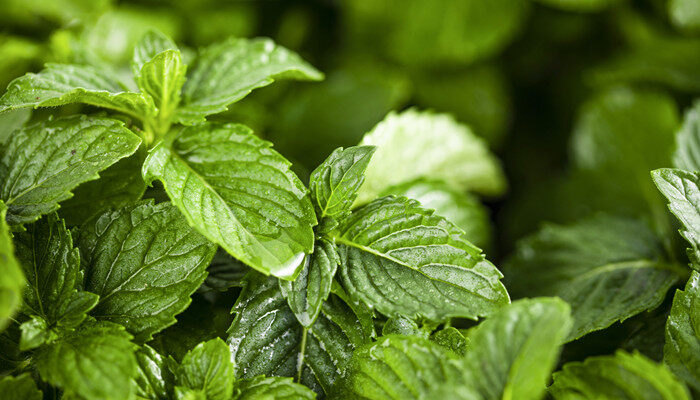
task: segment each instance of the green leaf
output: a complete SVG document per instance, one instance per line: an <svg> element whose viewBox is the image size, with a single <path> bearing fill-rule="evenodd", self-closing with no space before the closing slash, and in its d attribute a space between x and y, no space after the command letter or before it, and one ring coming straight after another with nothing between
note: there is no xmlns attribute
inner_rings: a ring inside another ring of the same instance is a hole
<svg viewBox="0 0 700 400"><path fill-rule="evenodd" d="M537 0L538 2L567 11L582 12L595 12L600 11L617 3L621 3L621 0Z"/></svg>
<svg viewBox="0 0 700 400"><path fill-rule="evenodd" d="M27 283L24 295L25 312L42 318L49 328L56 326L67 328L77 327L85 318L87 313L98 303L99 295L80 290L83 285L83 272L80 268L80 255L78 249L73 247L73 240L71 234L66 228L64 223L54 212L31 225L25 231L16 234L15 243L17 257L23 267Z"/></svg>
<svg viewBox="0 0 700 400"><path fill-rule="evenodd" d="M22 300L22 296L25 285L25 279L20 265L14 254L14 248L11 235L6 220L6 214L7 208L1 199L0 202L0 264L3 270L0 274L0 333L4 330L10 322L15 312L20 307Z"/></svg>
<svg viewBox="0 0 700 400"><path fill-rule="evenodd" d="M211 45L201 51L183 89L183 104L177 114L180 123L189 124L203 121L205 116L227 110L228 105L241 99L255 89L266 86L279 79L321 80L324 75L302 60L298 55L276 44L272 40L264 38L250 39L232 38L223 42Z"/></svg>
<svg viewBox="0 0 700 400"><path fill-rule="evenodd" d="M57 64L47 64L45 69L37 73L29 73L12 81L8 86L6 93L0 99L0 112L25 107L51 107L74 103L82 103L115 110L139 119L152 115L155 111L153 103L150 99L142 94L129 91L128 87L115 76L108 71L85 65Z"/></svg>
<svg viewBox="0 0 700 400"><path fill-rule="evenodd" d="M411 318L421 317L436 321L442 321L452 317L475 318L488 315L509 302L508 294L499 279L503 276L492 264L485 260L479 249L464 239L463 232L448 221L429 210L423 209L418 202L402 197L387 196L379 199L353 212L334 234L341 258L341 273L343 285L354 300L363 302L387 316L407 316Z"/></svg>
<svg viewBox="0 0 700 400"><path fill-rule="evenodd" d="M339 263L339 257L334 243L326 239L320 238L316 240L314 252L306 258L304 264L298 277L293 281L280 280L279 285L283 296L287 299L289 306L296 316L297 320L306 328L310 327L314 322L320 311L323 303L328 297L330 293L332 281Z"/></svg>
<svg viewBox="0 0 700 400"><path fill-rule="evenodd" d="M123 207L140 199L145 192L146 186L141 175L141 170L146 154L145 147L140 147L136 152L130 156L120 160L100 173L100 177L95 180L86 182L78 186L73 192L74 196L60 204L59 215L65 220L67 225L72 226L81 225L98 214L108 209L115 209Z"/></svg>
<svg viewBox="0 0 700 400"><path fill-rule="evenodd" d="M579 399L626 400L682 400L691 398L686 387L663 365L655 363L639 353L629 354L619 350L615 355L594 357L589 357L583 362L574 362L565 364L562 370L554 374L554 382L548 392L557 400Z"/></svg>
<svg viewBox="0 0 700 400"><path fill-rule="evenodd" d="M692 0L670 0L668 3L668 10L671 21L675 26L686 32L696 33L700 32L700 4Z"/></svg>
<svg viewBox="0 0 700 400"><path fill-rule="evenodd" d="M228 346L221 339L217 338L206 342L201 343L185 355L175 375L176 383L179 387L183 387L203 393L207 400L229 400L233 394L234 372L234 366Z"/></svg>
<svg viewBox="0 0 700 400"><path fill-rule="evenodd" d="M371 400L380 400L393 399L397 400L420 399L477 399L473 392L463 387L461 383L461 369L458 357L453 353L423 338L415 336L403 336L391 335L380 338L377 342L365 345L354 352L342 379L336 387L336 398L359 398Z"/></svg>
<svg viewBox="0 0 700 400"><path fill-rule="evenodd" d="M436 332L431 335L430 340L439 345L454 352L456 354L460 356L464 356L470 347L470 339L466 338L459 330L453 327L449 327L444 329L443 329Z"/></svg>
<svg viewBox="0 0 700 400"><path fill-rule="evenodd" d="M259 376L254 378L242 380L236 383L236 390L232 400L260 400L264 399L283 400L312 400L316 398L316 394L308 388L302 385L293 382L291 378L269 377Z"/></svg>
<svg viewBox="0 0 700 400"><path fill-rule="evenodd" d="M590 332L606 328L617 321L622 321L643 311L655 308L662 302L669 288L679 280L679 274L674 272L683 268L666 261L661 244L647 225L635 220L603 215L598 215L568 226L546 225L537 233L519 242L516 252L506 265L507 286L515 296L559 296L571 305L574 324L568 339L576 339Z"/></svg>
<svg viewBox="0 0 700 400"><path fill-rule="evenodd" d="M365 174L365 181L359 192L357 203L362 204L374 199L389 187L419 178L442 180L452 187L463 191L470 190L490 195L497 195L503 193L506 187L506 181L499 162L489 150L484 141L473 134L467 126L460 124L447 114L437 114L410 109L399 114L391 113L371 131L365 135L360 144L377 146L377 149L370 162Z"/></svg>
<svg viewBox="0 0 700 400"><path fill-rule="evenodd" d="M4 143L9 139L13 132L19 129L28 121L31 116L31 111L26 109L20 109L22 110L17 110L0 114L0 145Z"/></svg>
<svg viewBox="0 0 700 400"><path fill-rule="evenodd" d="M351 207L357 196L357 192L364 182L364 174L375 150L373 146L356 146L345 149L338 148L318 167L311 174L310 182L311 196L319 210L319 219L329 216L339 219L349 213Z"/></svg>
<svg viewBox="0 0 700 400"><path fill-rule="evenodd" d="M700 274L694 270L683 291L676 290L670 314L666 323L666 340L664 348L664 363L679 377L695 390L700 390Z"/></svg>
<svg viewBox="0 0 700 400"><path fill-rule="evenodd" d="M340 297L333 295L323 304L321 312L315 322L305 333L303 327L299 324L280 291L277 279L252 272L246 278L246 284L233 309L236 317L229 330L228 342L231 348L238 378L252 379L260 375L273 376L301 377L300 381L308 386L320 384L324 391L329 392L334 382L342 371L354 348L369 341L370 335L360 318Z"/></svg>
<svg viewBox="0 0 700 400"><path fill-rule="evenodd" d="M39 400L43 399L42 392L37 388L36 384L29 373L25 373L16 377L10 376L6 376L0 379L0 394L2 394L4 400Z"/></svg>
<svg viewBox="0 0 700 400"><path fill-rule="evenodd" d="M542 397L550 375L557 362L561 346L572 325L569 306L558 298L536 298L516 301L477 326L470 336L470 347L464 358L467 382L486 399L538 399Z"/></svg>
<svg viewBox="0 0 700 400"><path fill-rule="evenodd" d="M190 224L210 240L220 245L233 256L259 271L287 279L294 278L302 266L305 255L313 251L313 227L316 223L315 215L305 187L289 169L290 163L270 148L271 144L255 136L249 128L238 124L204 124L183 129L176 137L171 137L154 148L144 164L143 174L147 184L156 179L162 181L168 195L185 216Z"/></svg>
<svg viewBox="0 0 700 400"><path fill-rule="evenodd" d="M33 317L33 318L21 324L20 327L21 334L19 346L19 351L25 351L33 349L50 342L56 338L56 334L52 332L43 318L39 317Z"/></svg>
<svg viewBox="0 0 700 400"><path fill-rule="evenodd" d="M156 55L142 66L137 78L137 83L141 91L151 96L158 111L158 120L160 125L157 128L162 130L164 134L170 126L170 120L174 114L180 101L180 92L185 80L186 66L182 61L179 50L166 50Z"/></svg>
<svg viewBox="0 0 700 400"><path fill-rule="evenodd" d="M434 209L436 213L444 217L458 227L465 231L465 236L470 242L479 247L488 249L491 245L492 239L492 230L488 210L474 195L452 188L444 182L419 180L409 182L388 188L382 195L393 194L399 196L404 196L418 201L425 209Z"/></svg>
<svg viewBox="0 0 700 400"><path fill-rule="evenodd" d="M130 342L131 336L119 325L104 321L100 322L87 321L76 330L68 333L52 344L40 347L34 354L32 362L44 380L66 391L71 391L84 398L123 400L129 398L133 390L131 380L135 377L136 371L135 346Z"/></svg>
<svg viewBox="0 0 700 400"><path fill-rule="evenodd" d="M100 295L100 301L91 314L96 318L119 323L127 328L137 342L146 342L155 333L175 323L175 315L183 311L191 302L190 296L205 279L207 266L213 257L216 247L190 227L177 209L168 202L155 204L151 201L144 201L118 210L108 211L83 226L77 239L86 273L85 289Z"/></svg>
<svg viewBox="0 0 700 400"><path fill-rule="evenodd" d="M685 170L695 172L700 171L700 101L696 101L691 109L686 111L682 127L676 132L676 149L673 156L673 163L674 167Z"/></svg>
<svg viewBox="0 0 700 400"><path fill-rule="evenodd" d="M233 287L241 287L243 278L250 270L250 268L223 250L218 249L211 263L207 269L208 275L205 281L198 291L204 293L214 291L224 292Z"/></svg>
<svg viewBox="0 0 700 400"><path fill-rule="evenodd" d="M134 380L136 384L136 389L135 393L138 399L161 400L169 398L169 389L174 385L174 378L170 370L166 367L164 358L148 345L144 345L135 353L137 364L137 372Z"/></svg>
<svg viewBox="0 0 700 400"><path fill-rule="evenodd" d="M670 210L682 224L681 234L691 246L688 250L688 254L693 268L700 266L700 190L698 186L700 182L700 177L697 173L674 169L659 169L652 172L652 177L660 192L665 196L669 203L668 206Z"/></svg>
<svg viewBox="0 0 700 400"><path fill-rule="evenodd" d="M132 63L132 68L134 76L138 76L142 70L143 66L154 58L155 56L168 50L178 50L178 48L171 38L159 31L151 29L143 35L134 48Z"/></svg>
<svg viewBox="0 0 700 400"><path fill-rule="evenodd" d="M43 215L59 209L58 203L72 197L71 191L84 182L98 178L98 173L121 159L134 153L139 146L140 139L123 126L122 122L110 119L77 116L46 121L17 130L8 142L0 148L0 197L8 206L7 220L10 225L18 225L33 222Z"/></svg>

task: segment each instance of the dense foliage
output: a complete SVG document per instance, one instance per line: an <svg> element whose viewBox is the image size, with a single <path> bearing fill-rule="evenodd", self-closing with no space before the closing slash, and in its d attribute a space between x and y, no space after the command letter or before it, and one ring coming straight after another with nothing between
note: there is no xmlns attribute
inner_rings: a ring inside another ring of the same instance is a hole
<svg viewBox="0 0 700 400"><path fill-rule="evenodd" d="M145 2L7 0L0 3L0 84L8 86L0 97L0 399L132 400L411 399L692 399L700 395L700 99L700 4L695 0L348 0L332 2L149 1Z"/></svg>

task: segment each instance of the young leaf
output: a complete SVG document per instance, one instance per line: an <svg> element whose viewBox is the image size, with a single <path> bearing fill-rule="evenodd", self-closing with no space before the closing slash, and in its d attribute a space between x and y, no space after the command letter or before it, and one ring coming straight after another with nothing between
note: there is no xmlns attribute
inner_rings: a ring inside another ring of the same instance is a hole
<svg viewBox="0 0 700 400"><path fill-rule="evenodd" d="M137 399L152 400L156 400L169 399L169 390L174 386L174 378L170 370L165 364L165 359L152 348L148 345L144 345L135 353L137 365L137 371L134 380L136 389L135 394Z"/></svg>
<svg viewBox="0 0 700 400"><path fill-rule="evenodd" d="M119 323L127 328L137 342L146 342L155 333L175 323L175 315L183 311L191 301L190 296L205 279L207 266L213 257L216 247L190 227L177 209L168 202L155 204L151 201L144 201L118 210L108 211L83 226L77 239L86 273L85 289L100 295L100 301L91 314L96 318Z"/></svg>
<svg viewBox="0 0 700 400"><path fill-rule="evenodd" d="M236 383L234 395L231 400L248 400L271 399L282 400L287 399L292 400L312 400L316 398L316 394L308 388L300 384L294 383L291 378L269 377L259 376L254 378L241 380Z"/></svg>
<svg viewBox="0 0 700 400"><path fill-rule="evenodd" d="M155 111L153 103L149 98L140 93L130 92L126 85L109 71L85 65L57 64L47 64L45 69L37 73L29 73L16 79L10 83L6 92L0 99L0 112L25 107L51 107L74 103L83 103L115 110L139 119L152 115Z"/></svg>
<svg viewBox="0 0 700 400"><path fill-rule="evenodd" d="M180 91L185 81L186 67L182 61L179 50L167 50L158 54L144 64L140 70L137 80L137 83L141 91L151 96L158 111L158 120L160 124L157 128L162 130L163 133L167 132L171 118L174 114L180 101Z"/></svg>
<svg viewBox="0 0 700 400"><path fill-rule="evenodd" d="M134 52L132 62L132 68L134 76L139 76L143 66L154 58L155 56L168 50L178 50L178 46L170 38L159 31L155 30L150 30L145 34L144 34L134 48Z"/></svg>
<svg viewBox="0 0 700 400"><path fill-rule="evenodd" d="M455 189L441 181L429 181L420 179L415 181L407 182L387 189L382 195L389 195L404 196L418 201L425 209L434 209L436 213L444 217L458 227L465 231L465 237L472 243L481 248L489 248L492 240L492 232L488 209L481 203L477 197L466 192Z"/></svg>
<svg viewBox="0 0 700 400"><path fill-rule="evenodd" d="M356 301L361 301L388 316L407 316L413 318L421 317L436 321L442 321L452 317L462 317L475 319L480 316L486 316L509 302L508 294L499 279L503 276L492 264L485 260L479 249L464 239L462 231L443 218L433 214L432 210L424 210L417 201L401 197L388 196L379 199L353 212L333 234L339 247L342 282L351 297Z"/></svg>
<svg viewBox="0 0 700 400"><path fill-rule="evenodd" d="M569 306L558 298L536 298L516 301L477 326L469 336L470 346L464 358L467 380L470 386L482 395L483 399L539 399L544 394L547 381L557 361L561 346L572 325Z"/></svg>
<svg viewBox="0 0 700 400"><path fill-rule="evenodd" d="M603 215L598 215L569 226L546 225L537 233L521 241L514 256L507 262L507 286L516 296L559 296L571 305L574 324L568 339L573 340L593 331L603 329L618 321L622 321L643 311L655 308L662 302L669 288L678 281L683 271L682 267L666 261L661 244L647 225L635 220Z"/></svg>
<svg viewBox="0 0 700 400"><path fill-rule="evenodd" d="M55 340L56 334L49 327L44 319L40 317L33 317L33 318L21 324L20 327L21 335L19 345L19 351L25 351L30 350Z"/></svg>
<svg viewBox="0 0 700 400"><path fill-rule="evenodd" d="M177 386L202 393L207 400L229 400L233 394L234 372L234 367L228 346L221 339L217 338L206 342L201 343L185 355L175 375Z"/></svg>
<svg viewBox="0 0 700 400"><path fill-rule="evenodd" d="M700 274L694 270L687 283L684 291L676 290L670 314L666 323L666 340L664 348L664 363L679 377L695 390L700 390Z"/></svg>
<svg viewBox="0 0 700 400"><path fill-rule="evenodd" d="M467 126L460 124L449 115L418 111L413 109L398 114L391 113L371 131L365 135L360 144L377 146L376 151L366 170L366 179L359 191L357 203L362 204L372 200L391 186L421 178L441 180L462 191L470 190L491 195L501 194L505 190L506 184L505 177L498 161L490 152L484 141L473 134Z"/></svg>
<svg viewBox="0 0 700 400"><path fill-rule="evenodd" d="M697 173L674 169L659 169L652 172L652 177L659 190L667 199L669 203L668 207L670 210L682 224L681 235L687 240L691 247L688 250L688 255L694 268L700 267L700 190L698 186L700 183L700 177Z"/></svg>
<svg viewBox="0 0 700 400"><path fill-rule="evenodd" d="M355 347L368 342L370 333L364 329L363 317L358 315L342 300L334 295L324 302L321 312L313 325L305 333L280 291L277 279L252 272L246 278L246 284L233 310L236 314L236 318L230 327L228 340L237 369L236 374L237 378L251 379L260 375L273 376L301 377L300 381L308 386L319 384L328 393Z"/></svg>
<svg viewBox="0 0 700 400"><path fill-rule="evenodd" d="M557 400L580 399L595 399L616 400L620 399L639 400L687 400L691 399L687 389L664 365L655 363L639 353L629 354L619 350L615 355L594 357L589 357L583 362L574 362L565 364L562 370L554 374L554 382L548 392Z"/></svg>
<svg viewBox="0 0 700 400"><path fill-rule="evenodd" d="M133 155L120 160L100 173L100 177L95 180L86 182L78 186L73 192L74 196L60 204L59 214L66 222L67 226L75 226L80 225L103 211L111 208L115 209L123 207L140 199L146 190L146 186L141 175L141 170L146 154L145 149L142 145Z"/></svg>
<svg viewBox="0 0 700 400"><path fill-rule="evenodd" d="M184 124L191 124L203 121L205 116L227 110L228 105L241 99L255 89L269 85L276 79L322 80L323 76L320 72L305 62L296 54L276 44L272 40L263 38L253 39L232 38L223 42L212 45L201 51L196 63L189 76L183 90L183 104L177 113L178 120Z"/></svg>
<svg viewBox="0 0 700 400"><path fill-rule="evenodd" d="M461 369L458 357L453 353L423 338L412 336L403 336L391 335L382 337L375 343L365 345L354 352L342 379L335 387L337 398L359 398L371 400L393 399L397 400L418 399L478 399L475 393L462 385Z"/></svg>
<svg viewBox="0 0 700 400"><path fill-rule="evenodd" d="M0 274L0 333L6 328L15 312L21 305L23 291L25 286L25 278L22 272L22 268L15 257L12 239L6 220L6 214L7 208L4 203L0 199L0 264L3 270Z"/></svg>
<svg viewBox="0 0 700 400"><path fill-rule="evenodd" d="M53 343L39 348L34 354L32 361L42 378L48 382L66 391L73 392L84 398L92 398L120 400L129 398L133 391L132 381L136 373L135 347L130 341L131 337L122 326L105 321L99 322L87 321L76 330L68 333Z"/></svg>
<svg viewBox="0 0 700 400"><path fill-rule="evenodd" d="M318 167L311 174L310 182L311 196L319 210L319 218L330 217L342 217L349 212L351 207L357 196L357 192L364 182L364 175L375 148L371 146L356 146L345 149L338 148Z"/></svg>
<svg viewBox="0 0 700 400"><path fill-rule="evenodd" d="M315 215L305 187L289 169L290 163L270 148L271 144L255 136L249 128L239 124L204 124L183 129L176 137L171 137L154 148L144 164L143 173L145 181L149 183L156 179L162 181L168 195L185 216L190 224L210 240L220 245L233 256L259 271L286 279L295 277L302 265L305 255L312 251L314 238L312 228L316 223Z"/></svg>
<svg viewBox="0 0 700 400"><path fill-rule="evenodd" d="M66 328L76 328L85 318L87 313L98 303L99 295L78 289L83 286L83 272L80 268L80 257L78 249L73 247L73 240L71 234L66 228L64 222L54 213L27 227L27 231L16 234L15 243L17 257L23 267L27 282L24 298L25 312L32 315L41 317L49 327L60 326Z"/></svg>
<svg viewBox="0 0 700 400"><path fill-rule="evenodd" d="M287 299L289 306L296 316L299 322L306 328L310 327L314 322L320 311L323 303L328 297L330 293L332 281L339 263L339 257L334 243L326 239L318 238L315 244L314 252L306 258L304 264L298 277L293 281L280 280L279 285L283 296Z"/></svg>
<svg viewBox="0 0 700 400"><path fill-rule="evenodd" d="M463 357L471 346L470 339L466 337L457 329L453 327L449 327L438 331L431 335L430 340L439 345L454 352L456 354Z"/></svg>
<svg viewBox="0 0 700 400"><path fill-rule="evenodd" d="M700 101L696 101L693 106L685 114L683 124L676 134L676 148L673 157L673 165L677 168L693 172L700 172Z"/></svg>
<svg viewBox="0 0 700 400"><path fill-rule="evenodd" d="M29 126L15 132L9 141L0 148L0 198L8 205L7 220L10 225L18 225L33 222L43 215L59 209L58 203L72 197L71 191L84 182L98 178L98 173L121 159L134 153L139 146L140 139L123 126L122 122L110 119L81 116L76 116L47 121Z"/></svg>
<svg viewBox="0 0 700 400"><path fill-rule="evenodd" d="M39 400L43 399L42 392L37 388L36 384L29 373L25 373L16 377L10 376L6 376L0 379L0 394L4 400Z"/></svg>

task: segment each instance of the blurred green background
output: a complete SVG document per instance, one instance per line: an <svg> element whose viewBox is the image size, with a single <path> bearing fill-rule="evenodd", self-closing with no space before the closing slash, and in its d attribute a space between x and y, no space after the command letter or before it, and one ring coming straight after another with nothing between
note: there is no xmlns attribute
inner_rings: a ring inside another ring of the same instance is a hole
<svg viewBox="0 0 700 400"><path fill-rule="evenodd" d="M512 250L515 240L537 229L542 221L569 222L600 210L654 220L662 209L647 172L651 169L670 165L673 136L686 109L700 90L700 0L391 0L217 1L1 0L0 5L0 86L5 87L12 79L51 61L122 66L126 74L133 45L148 28L158 28L183 45L185 58L197 48L231 36L267 36L295 51L327 74L322 83L282 83L256 92L217 118L247 123L293 162L302 179L336 147L353 145L390 111L415 107L450 113L484 139L502 161L508 177L509 191L501 197L483 198L494 227L477 229L482 236L474 239L489 250L490 258L498 261ZM479 201L469 196L464 202Z"/></svg>

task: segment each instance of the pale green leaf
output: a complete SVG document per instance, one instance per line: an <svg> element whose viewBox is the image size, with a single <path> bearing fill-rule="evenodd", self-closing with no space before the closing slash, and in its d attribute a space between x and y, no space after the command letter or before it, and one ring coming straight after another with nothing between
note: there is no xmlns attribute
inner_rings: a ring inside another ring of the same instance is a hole
<svg viewBox="0 0 700 400"><path fill-rule="evenodd" d="M105 210L112 208L120 208L140 199L146 190L146 186L141 175L141 170L146 154L145 149L142 145L133 155L120 160L100 173L100 177L95 180L86 182L78 186L73 192L74 196L60 204L59 215L65 220L67 225L72 226L80 225Z"/></svg>
<svg viewBox="0 0 700 400"><path fill-rule="evenodd" d="M588 399L611 400L687 400L691 399L687 389L664 365L655 363L639 353L629 354L619 350L615 355L594 357L587 358L584 362L574 362L565 364L562 370L554 374L554 382L548 392L557 400L579 400Z"/></svg>
<svg viewBox="0 0 700 400"><path fill-rule="evenodd" d="M252 272L246 278L246 284L233 310L237 315L230 328L228 341L237 368L236 373L237 378L251 379L260 375L273 376L301 377L301 382L308 386L320 385L327 393L341 373L354 348L369 341L370 332L367 331L356 313L338 296L332 295L323 304L321 312L313 325L305 333L280 291L277 279Z"/></svg>
<svg viewBox="0 0 700 400"><path fill-rule="evenodd" d="M300 384L293 382L291 378L271 377L259 376L254 378L241 380L236 383L235 392L232 400L312 400L316 398L316 394L308 388Z"/></svg>
<svg viewBox="0 0 700 400"><path fill-rule="evenodd" d="M135 76L138 76L141 71L143 66L154 58L155 56L168 50L178 50L177 46L173 41L173 40L161 32L153 29L144 34L134 47L132 62L132 69Z"/></svg>
<svg viewBox="0 0 700 400"><path fill-rule="evenodd" d="M6 142L12 134L15 131L19 129L28 121L31 116L31 110L25 109L21 109L3 113L0 113L0 145Z"/></svg>
<svg viewBox="0 0 700 400"><path fill-rule="evenodd" d="M457 355L426 339L415 336L403 336L391 335L380 338L377 342L365 345L354 352L342 379L336 387L336 398L358 398L371 400L446 399L480 399L475 393L462 385L461 366Z"/></svg>
<svg viewBox="0 0 700 400"><path fill-rule="evenodd" d="M374 199L389 187L419 178L442 180L451 186L462 191L470 190L490 195L499 195L506 189L506 181L499 162L489 150L484 141L473 134L469 127L460 124L449 115L411 109L398 114L392 112L370 132L365 135L360 144L377 146L377 149L367 168L365 181L359 192L357 203L362 204Z"/></svg>
<svg viewBox="0 0 700 400"><path fill-rule="evenodd" d="M668 207L673 214L681 223L682 227L680 231L681 234L691 246L688 250L688 255L691 260L691 265L694 269L700 266L700 190L698 186L700 183L700 177L697 173L674 169L659 169L652 172L652 177L657 187L669 202Z"/></svg>
<svg viewBox="0 0 700 400"><path fill-rule="evenodd" d="M19 346L19 351L27 351L38 347L55 339L56 338L56 334L50 330L45 320L40 317L33 317L33 318L21 324L20 327L21 334Z"/></svg>
<svg viewBox="0 0 700 400"><path fill-rule="evenodd" d="M357 196L357 192L364 182L364 173L376 148L369 146L357 146L345 149L341 148L336 149L323 163L312 172L310 182L311 196L319 210L319 219L329 216L339 218L344 217L349 211Z"/></svg>
<svg viewBox="0 0 700 400"><path fill-rule="evenodd" d="M700 101L696 101L692 107L686 111L684 118L682 127L676 132L676 148L673 158L673 167L693 172L700 172Z"/></svg>
<svg viewBox="0 0 700 400"><path fill-rule="evenodd" d="M25 313L41 317L50 327L59 326L67 328L75 328L85 319L87 313L97 304L99 295L79 290L83 284L83 272L80 268L80 257L78 249L73 247L72 235L66 228L64 222L53 213L30 225L25 232L18 233L15 238L16 254L24 269L27 285L24 294Z"/></svg>
<svg viewBox="0 0 700 400"><path fill-rule="evenodd" d="M361 301L388 316L402 315L414 318L421 317L437 321L442 321L452 317L475 318L488 315L509 302L508 294L500 281L502 275L492 264L485 260L480 250L466 240L462 231L447 220L421 207L417 201L401 197L388 196L379 199L357 210L347 218L334 234L341 258L341 272L342 282L349 295L356 301Z"/></svg>
<svg viewBox="0 0 700 400"><path fill-rule="evenodd" d="M662 302L668 290L680 277L676 271L684 268L666 261L662 245L646 224L635 220L603 215L598 215L568 226L546 225L538 232L519 242L515 255L507 263L506 284L513 294L520 297L529 296L559 296L571 305L574 324L568 339L576 339L592 331L603 329L618 321L622 321L643 311L655 308Z"/></svg>
<svg viewBox="0 0 700 400"><path fill-rule="evenodd" d="M332 281L339 263L339 257L334 243L324 238L318 238L315 244L314 252L305 259L304 264L298 277L293 281L280 280L279 284L282 293L300 323L307 328L313 324L321 309L322 304L329 297Z"/></svg>
<svg viewBox="0 0 700 400"><path fill-rule="evenodd" d="M228 346L221 339L217 338L206 342L201 343L185 355L175 375L176 385L202 393L207 400L229 400L233 394L234 374L234 366Z"/></svg>
<svg viewBox="0 0 700 400"><path fill-rule="evenodd" d="M295 277L302 265L305 255L312 251L314 241L312 226L316 224L316 218L304 184L289 169L290 163L271 148L271 144L255 136L249 128L238 124L204 124L187 128L155 147L145 162L143 170L144 179L149 183L156 179L162 181L168 195L185 216L190 224L210 240L218 244L236 258L264 273L287 279Z"/></svg>
<svg viewBox="0 0 700 400"><path fill-rule="evenodd" d="M139 146L140 139L123 126L122 122L110 119L81 116L76 116L46 121L32 125L15 132L9 141L0 148L0 197L8 206L7 220L10 225L17 225L35 221L42 215L55 211L59 207L58 203L72 197L71 191L84 182L98 178L98 173L121 159L134 153Z"/></svg>
<svg viewBox="0 0 700 400"><path fill-rule="evenodd" d="M420 180L408 182L388 188L382 195L393 194L399 196L404 196L419 201L424 208L431 209L465 231L465 237L473 244L483 249L490 249L492 242L492 229L488 209L479 200L476 196L453 188L443 182L435 181Z"/></svg>
<svg viewBox="0 0 700 400"><path fill-rule="evenodd" d="M0 395L5 400L42 400L43 398L42 392L37 388L36 384L29 373L25 373L16 377L10 376L6 376L0 379Z"/></svg>
<svg viewBox="0 0 700 400"><path fill-rule="evenodd" d="M137 372L134 380L136 384L136 389L135 393L138 399L157 400L165 400L169 398L168 394L174 383L174 378L171 371L166 365L166 359L148 345L144 345L135 353L137 364Z"/></svg>
<svg viewBox="0 0 700 400"><path fill-rule="evenodd" d="M37 73L29 73L11 82L5 94L0 99L0 112L25 107L51 107L74 103L83 103L95 106L107 108L118 111L139 119L152 115L155 110L152 100L142 94L129 91L126 85L108 71L85 65L57 64L47 64L45 69Z"/></svg>
<svg viewBox="0 0 700 400"><path fill-rule="evenodd" d="M0 333L6 328L14 314L20 307L22 300L22 296L25 285L25 279L22 272L22 268L15 256L13 243L9 228L6 222L6 214L7 208L4 203L0 199L0 268L2 268L2 273L0 273Z"/></svg>
<svg viewBox="0 0 700 400"><path fill-rule="evenodd" d="M144 201L118 210L105 212L82 227L77 241L86 273L85 289L100 295L100 301L91 314L96 318L116 322L126 327L138 342L145 342L155 333L175 323L175 315L183 311L191 302L190 296L205 279L207 266L213 257L216 247L188 225L177 209L168 202L155 204L151 201Z"/></svg>
<svg viewBox="0 0 700 400"><path fill-rule="evenodd" d="M156 55L150 60L143 64L137 78L137 83L142 92L151 96L158 111L158 119L162 129L166 129L180 102L180 92L185 80L186 66L182 61L179 50L166 50Z"/></svg>
<svg viewBox="0 0 700 400"><path fill-rule="evenodd" d="M178 111L177 116L180 122L187 124L203 121L205 116L227 110L228 105L241 99L255 89L266 86L279 79L319 80L323 78L322 74L294 53L266 38L248 39L232 38L223 42L214 44L202 50L188 77L183 90L183 105Z"/></svg>
<svg viewBox="0 0 700 400"><path fill-rule="evenodd" d="M469 385L481 394L483 399L539 399L544 395L546 386L551 373L557 362L561 346L572 325L569 306L558 298L537 298L516 301L477 326L469 336L470 347L465 356L466 379Z"/></svg>
<svg viewBox="0 0 700 400"><path fill-rule="evenodd" d="M671 311L666 323L666 339L664 349L664 363L679 377L695 390L700 390L700 274L694 270L683 291L678 290L675 294Z"/></svg>
<svg viewBox="0 0 700 400"><path fill-rule="evenodd" d="M453 327L448 327L434 333L430 336L430 340L443 347L452 351L457 355L464 356L470 347L471 347L470 340L466 337L457 329Z"/></svg>
<svg viewBox="0 0 700 400"><path fill-rule="evenodd" d="M135 346L130 342L131 336L119 325L104 321L100 322L87 321L76 330L68 333L53 343L39 348L34 354L32 362L44 380L66 391L71 391L84 398L93 399L122 400L129 398L133 391L132 381L136 373Z"/></svg>
<svg viewBox="0 0 700 400"><path fill-rule="evenodd" d="M700 32L700 3L694 0L668 0L668 9L671 21L674 25L684 31L695 33Z"/></svg>

